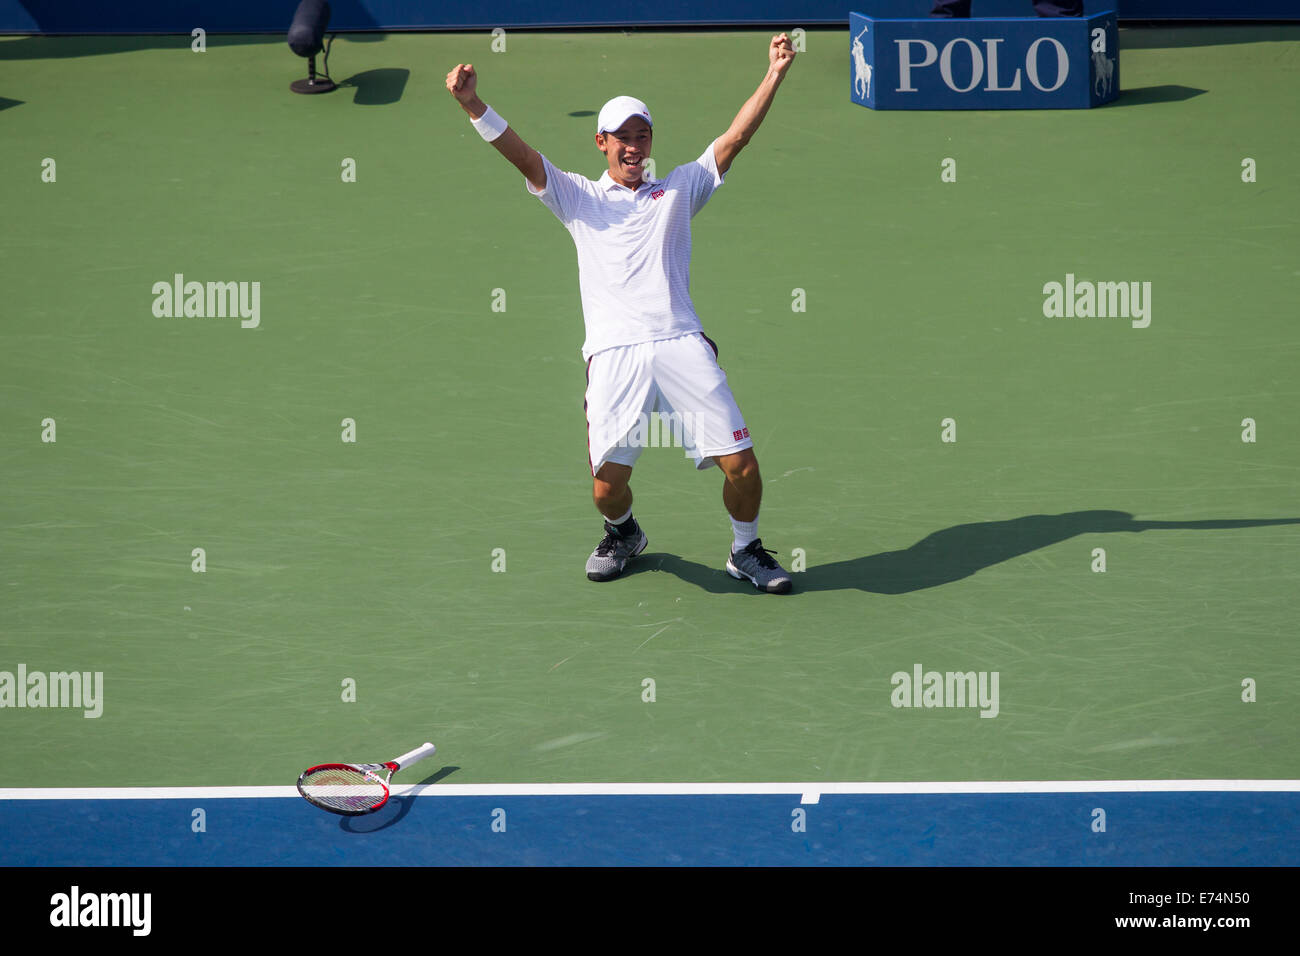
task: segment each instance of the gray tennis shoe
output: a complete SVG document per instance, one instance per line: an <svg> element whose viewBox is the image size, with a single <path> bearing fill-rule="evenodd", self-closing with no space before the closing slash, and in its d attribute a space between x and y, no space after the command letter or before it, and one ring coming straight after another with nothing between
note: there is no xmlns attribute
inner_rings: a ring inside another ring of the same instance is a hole
<svg viewBox="0 0 1300 956"><path fill-rule="evenodd" d="M789 593L792 588L792 582L790 577L771 556L777 552L763 548L761 539L756 539L739 552L732 552L726 564L726 570L733 578L750 580L758 590L770 593L782 594Z"/></svg>
<svg viewBox="0 0 1300 956"><path fill-rule="evenodd" d="M606 534L589 558L586 567L587 577L593 581L601 582L610 580L620 575L630 560L644 551L648 543L647 538L638 525L634 534L624 538L607 520L604 525Z"/></svg>

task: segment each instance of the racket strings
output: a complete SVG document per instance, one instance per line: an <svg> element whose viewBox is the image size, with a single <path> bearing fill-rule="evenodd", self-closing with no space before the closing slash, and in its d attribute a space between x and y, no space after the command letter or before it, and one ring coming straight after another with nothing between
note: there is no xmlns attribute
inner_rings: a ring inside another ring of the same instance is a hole
<svg viewBox="0 0 1300 956"><path fill-rule="evenodd" d="M379 777L372 772L365 772L347 767L326 767L305 774L299 782L299 790L308 800L322 807L344 812L355 812L364 811L383 803L388 795L388 789Z"/></svg>

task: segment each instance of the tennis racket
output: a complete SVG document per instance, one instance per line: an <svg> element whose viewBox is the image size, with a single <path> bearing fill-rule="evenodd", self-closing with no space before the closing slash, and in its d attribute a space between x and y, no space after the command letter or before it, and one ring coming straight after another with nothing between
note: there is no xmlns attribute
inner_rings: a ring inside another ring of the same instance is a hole
<svg viewBox="0 0 1300 956"><path fill-rule="evenodd" d="M394 773L435 753L436 747L431 743L427 743L386 763L367 764L322 764L307 769L300 776L297 783L298 791L308 802L326 811L344 815L362 815L376 811L388 801L390 793L388 783Z"/></svg>

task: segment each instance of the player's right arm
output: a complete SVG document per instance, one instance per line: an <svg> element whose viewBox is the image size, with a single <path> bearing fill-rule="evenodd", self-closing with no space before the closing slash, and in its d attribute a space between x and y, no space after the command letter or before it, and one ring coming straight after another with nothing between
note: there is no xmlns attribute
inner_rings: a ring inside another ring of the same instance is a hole
<svg viewBox="0 0 1300 956"><path fill-rule="evenodd" d="M536 150L526 144L512 128L507 128L505 132L492 141L492 145L523 174L535 191L541 192L546 188L547 178L542 157ZM477 76L472 64L458 64L447 76L447 88L471 119L478 119L487 111L487 105L476 95Z"/></svg>

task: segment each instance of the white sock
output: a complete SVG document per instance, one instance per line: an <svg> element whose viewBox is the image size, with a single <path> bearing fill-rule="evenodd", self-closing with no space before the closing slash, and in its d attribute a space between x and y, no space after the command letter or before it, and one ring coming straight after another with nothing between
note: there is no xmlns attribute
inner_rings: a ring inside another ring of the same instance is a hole
<svg viewBox="0 0 1300 956"><path fill-rule="evenodd" d="M606 519L610 524L616 527L627 521L632 515L632 509L629 509L624 515L617 519Z"/></svg>
<svg viewBox="0 0 1300 956"><path fill-rule="evenodd" d="M757 528L758 524L757 517L752 522L742 522L730 517L734 534L733 553L738 553L758 538Z"/></svg>

